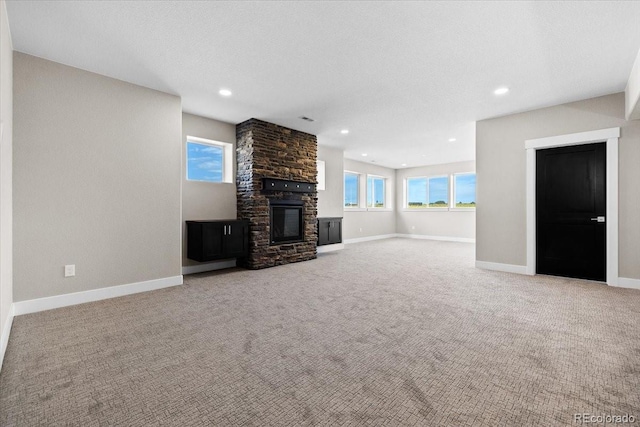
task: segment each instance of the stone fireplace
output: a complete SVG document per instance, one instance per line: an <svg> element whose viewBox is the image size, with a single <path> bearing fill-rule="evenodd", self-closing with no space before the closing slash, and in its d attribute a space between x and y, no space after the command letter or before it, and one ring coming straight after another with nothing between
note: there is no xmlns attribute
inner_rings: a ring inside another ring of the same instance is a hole
<svg viewBox="0 0 640 427"><path fill-rule="evenodd" d="M243 261L246 268L258 269L316 258L317 230L317 194L316 190L317 174L317 141L316 136L255 119L251 119L236 125L237 147L237 196L238 218L250 220L249 256Z"/></svg>

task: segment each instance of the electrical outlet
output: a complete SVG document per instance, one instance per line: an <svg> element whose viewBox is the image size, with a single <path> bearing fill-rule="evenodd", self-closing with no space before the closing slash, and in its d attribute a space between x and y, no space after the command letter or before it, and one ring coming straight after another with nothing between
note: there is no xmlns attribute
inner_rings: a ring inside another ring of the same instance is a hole
<svg viewBox="0 0 640 427"><path fill-rule="evenodd" d="M75 265L65 265L64 269L64 273L65 277L70 277L75 276Z"/></svg>

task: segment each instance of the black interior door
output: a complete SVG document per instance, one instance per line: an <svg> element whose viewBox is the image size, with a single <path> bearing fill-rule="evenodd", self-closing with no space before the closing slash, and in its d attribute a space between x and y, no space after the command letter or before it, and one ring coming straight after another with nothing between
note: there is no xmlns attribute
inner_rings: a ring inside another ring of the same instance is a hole
<svg viewBox="0 0 640 427"><path fill-rule="evenodd" d="M592 144L537 150L536 165L536 187L537 273L588 279L606 282L606 148L605 143Z"/></svg>

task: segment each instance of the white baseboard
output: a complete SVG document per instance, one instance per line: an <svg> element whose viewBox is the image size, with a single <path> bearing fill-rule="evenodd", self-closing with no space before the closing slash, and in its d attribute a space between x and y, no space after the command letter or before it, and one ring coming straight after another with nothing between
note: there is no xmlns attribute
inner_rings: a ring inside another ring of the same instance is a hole
<svg viewBox="0 0 640 427"><path fill-rule="evenodd" d="M223 269L236 267L237 263L235 258L230 260L227 260L207 263L203 264L187 266L182 266L182 275L192 274Z"/></svg>
<svg viewBox="0 0 640 427"><path fill-rule="evenodd" d="M636 289L640 289L640 279L635 279L619 277L618 282L615 286L620 287Z"/></svg>
<svg viewBox="0 0 640 427"><path fill-rule="evenodd" d="M475 243L475 239L473 238L452 237L448 236L435 236L416 234L396 234L396 237L402 238L417 239L433 240L442 241L458 242L469 243Z"/></svg>
<svg viewBox="0 0 640 427"><path fill-rule="evenodd" d="M144 292L183 284L183 275L170 277L98 289L29 300L13 302L14 315L20 315L53 309L90 302Z"/></svg>
<svg viewBox="0 0 640 427"><path fill-rule="evenodd" d="M1 334L0 341L0 372L1 370L5 353L7 348L9 337L11 330L14 314L14 304L11 304L7 320Z"/></svg>
<svg viewBox="0 0 640 427"><path fill-rule="evenodd" d="M334 244L319 246L317 246L317 253L324 253L331 252L344 249L345 248L345 244L343 243L339 243L341 244Z"/></svg>
<svg viewBox="0 0 640 427"><path fill-rule="evenodd" d="M498 271L520 274L526 274L526 266L506 264L489 262L481 261L476 260L475 264L476 268Z"/></svg>
<svg viewBox="0 0 640 427"><path fill-rule="evenodd" d="M346 239L344 240L344 244L348 244L364 242L378 240L386 239L390 238L394 238L398 235L394 234L390 234L378 235L363 237L358 238Z"/></svg>

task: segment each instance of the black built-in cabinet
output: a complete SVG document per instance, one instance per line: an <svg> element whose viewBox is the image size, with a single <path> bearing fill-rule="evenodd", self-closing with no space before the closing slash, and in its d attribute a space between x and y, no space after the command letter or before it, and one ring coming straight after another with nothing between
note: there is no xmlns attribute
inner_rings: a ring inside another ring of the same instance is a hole
<svg viewBox="0 0 640 427"><path fill-rule="evenodd" d="M342 243L342 236L341 227L342 217L324 217L322 218L318 218L318 246Z"/></svg>
<svg viewBox="0 0 640 427"><path fill-rule="evenodd" d="M186 221L187 231L187 258L201 262L232 258L240 258L248 256L249 242L249 220L219 220L215 221Z"/></svg>

